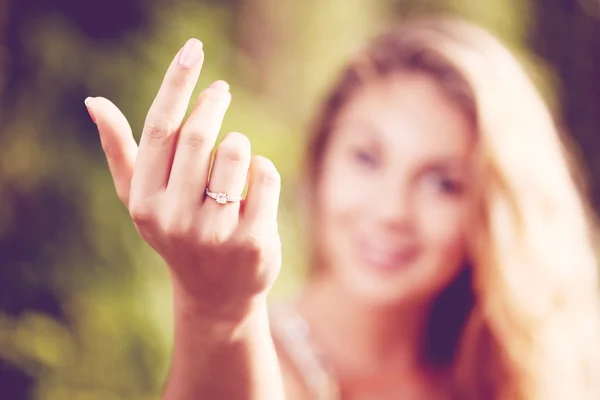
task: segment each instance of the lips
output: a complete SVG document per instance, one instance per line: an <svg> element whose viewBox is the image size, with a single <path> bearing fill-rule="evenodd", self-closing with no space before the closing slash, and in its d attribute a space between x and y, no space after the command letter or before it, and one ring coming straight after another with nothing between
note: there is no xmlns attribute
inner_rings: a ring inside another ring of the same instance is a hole
<svg viewBox="0 0 600 400"><path fill-rule="evenodd" d="M369 268L375 271L384 272L392 272L404 269L410 266L417 259L419 252L417 246L405 246L385 244L377 241L372 238L364 238L357 241L356 251L358 259Z"/></svg>

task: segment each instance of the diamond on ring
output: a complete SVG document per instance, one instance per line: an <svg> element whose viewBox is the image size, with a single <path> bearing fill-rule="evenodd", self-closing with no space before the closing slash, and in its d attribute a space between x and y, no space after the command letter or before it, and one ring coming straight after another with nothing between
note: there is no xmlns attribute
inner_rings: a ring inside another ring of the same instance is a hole
<svg viewBox="0 0 600 400"><path fill-rule="evenodd" d="M217 193L217 194L215 199L217 203L222 204L226 204L227 202L227 194L223 193Z"/></svg>
<svg viewBox="0 0 600 400"><path fill-rule="evenodd" d="M242 196L231 196L221 192L212 192L207 188L205 192L207 196L212 198L219 204L225 205L229 202L235 202L243 200Z"/></svg>

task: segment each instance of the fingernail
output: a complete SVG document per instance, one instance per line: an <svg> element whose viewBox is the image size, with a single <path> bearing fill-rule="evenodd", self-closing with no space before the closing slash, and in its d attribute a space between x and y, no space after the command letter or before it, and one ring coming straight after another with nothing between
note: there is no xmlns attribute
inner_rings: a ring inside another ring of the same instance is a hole
<svg viewBox="0 0 600 400"><path fill-rule="evenodd" d="M185 67L191 67L197 64L200 60L202 56L202 44L199 40L195 39L189 39L184 46L181 51L178 58L178 63Z"/></svg>
<svg viewBox="0 0 600 400"><path fill-rule="evenodd" d="M87 97L84 102L88 111L89 114L93 122L96 123L96 119L95 118L92 110L90 106L91 100L94 98L90 97Z"/></svg>
<svg viewBox="0 0 600 400"><path fill-rule="evenodd" d="M213 82L210 86L210 88L213 88L228 91L230 87L228 83L222 80L220 80Z"/></svg>

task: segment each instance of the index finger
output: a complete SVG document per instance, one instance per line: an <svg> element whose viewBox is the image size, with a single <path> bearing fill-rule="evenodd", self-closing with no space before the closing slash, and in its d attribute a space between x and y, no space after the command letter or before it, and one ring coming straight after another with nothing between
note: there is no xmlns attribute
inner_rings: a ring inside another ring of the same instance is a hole
<svg viewBox="0 0 600 400"><path fill-rule="evenodd" d="M170 171L178 131L183 121L190 99L199 76L204 56L201 42L196 39L190 39L178 53L167 71L161 86L147 116L141 138L131 188L131 196L143 199L150 197L161 191L166 187Z"/></svg>

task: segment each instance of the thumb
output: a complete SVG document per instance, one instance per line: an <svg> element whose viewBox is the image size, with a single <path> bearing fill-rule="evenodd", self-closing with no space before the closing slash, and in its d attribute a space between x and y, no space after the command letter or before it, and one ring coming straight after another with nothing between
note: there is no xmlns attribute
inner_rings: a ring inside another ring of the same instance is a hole
<svg viewBox="0 0 600 400"><path fill-rule="evenodd" d="M133 137L131 128L127 120L121 111L110 100L100 97L89 97L85 99L85 104L92 119L96 124L98 128L102 147L105 153L109 168L111 173L118 197L127 207L129 203L129 199L130 189L138 147Z"/></svg>

